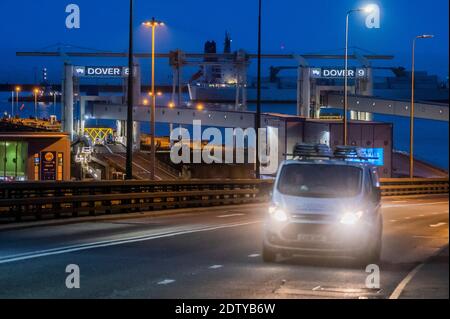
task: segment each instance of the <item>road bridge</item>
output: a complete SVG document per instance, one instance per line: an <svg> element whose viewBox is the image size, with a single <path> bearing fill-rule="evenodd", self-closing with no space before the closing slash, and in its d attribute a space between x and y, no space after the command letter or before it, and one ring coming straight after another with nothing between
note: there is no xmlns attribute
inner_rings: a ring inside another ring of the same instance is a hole
<svg viewBox="0 0 450 319"><path fill-rule="evenodd" d="M212 208L192 208L157 216L156 212L114 216L109 219L103 217L87 220L76 219L53 225L42 223L24 229L17 225L7 231L5 226L0 226L0 298L231 298L337 298L341 299L434 298L448 299L448 235L449 227L448 197L429 197L384 199L382 205L384 227L380 289L367 289L365 268L343 259L287 257L280 258L278 263L265 264L261 258L261 243L263 223L267 208L265 204L241 205ZM73 262L81 268L81 289L67 289L65 285L65 267Z"/></svg>
<svg viewBox="0 0 450 319"><path fill-rule="evenodd" d="M411 101L387 99L378 97L362 96L349 96L349 110L360 112L373 113L388 115L408 117L410 116L411 106ZM449 122L449 104L435 103L418 101L414 103L415 105L415 117L417 118ZM339 94L328 94L325 103L328 107L343 109L343 95Z"/></svg>

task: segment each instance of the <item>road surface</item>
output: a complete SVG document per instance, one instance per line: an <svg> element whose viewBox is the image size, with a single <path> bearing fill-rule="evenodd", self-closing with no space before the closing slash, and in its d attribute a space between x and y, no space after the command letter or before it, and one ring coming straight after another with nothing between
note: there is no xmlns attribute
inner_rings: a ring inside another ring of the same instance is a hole
<svg viewBox="0 0 450 319"><path fill-rule="evenodd" d="M225 207L197 211L175 216L128 218L107 221L103 220L5 231L0 232L0 298L390 298L416 297L427 298L448 298L448 253L439 259L440 263L431 265L429 258L448 246L448 197L383 200L384 230L380 289L365 290L366 271L346 260L299 258L282 259L277 263L266 264L261 261L262 224L265 208L257 205ZM66 267L69 263L79 266L81 276L79 289L67 289L66 284Z"/></svg>

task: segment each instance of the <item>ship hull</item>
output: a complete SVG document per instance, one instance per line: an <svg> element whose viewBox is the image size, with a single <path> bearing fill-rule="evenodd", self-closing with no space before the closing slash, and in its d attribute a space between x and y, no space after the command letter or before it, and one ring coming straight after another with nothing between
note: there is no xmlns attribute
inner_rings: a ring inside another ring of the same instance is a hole
<svg viewBox="0 0 450 319"><path fill-rule="evenodd" d="M216 103L234 103L236 100L236 87L212 87L214 88L191 85L189 87L189 94L192 101ZM267 87L261 87L261 98L262 102L271 103L297 103L297 91L294 89L282 89ZM246 89L247 99L248 103L256 102L257 98L257 89L252 87ZM240 95L238 100L242 101L242 95Z"/></svg>

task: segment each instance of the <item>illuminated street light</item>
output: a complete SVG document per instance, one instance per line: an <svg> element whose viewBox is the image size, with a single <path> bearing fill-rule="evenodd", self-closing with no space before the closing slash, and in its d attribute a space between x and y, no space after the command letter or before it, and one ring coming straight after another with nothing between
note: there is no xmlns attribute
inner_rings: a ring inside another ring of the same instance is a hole
<svg viewBox="0 0 450 319"><path fill-rule="evenodd" d="M362 11L367 14L369 14L373 12L375 10L376 6L372 4L367 5L366 7L362 8Z"/></svg>
<svg viewBox="0 0 450 319"><path fill-rule="evenodd" d="M159 97L163 95L163 93L159 91L157 93L156 91L156 96ZM149 96L153 97L151 96L153 96L153 92L149 92Z"/></svg>
<svg viewBox="0 0 450 319"><path fill-rule="evenodd" d="M345 52L345 71L344 78L345 76L344 93L344 132L343 136L344 140L344 145L348 145L348 54L349 32L349 17L352 13L359 12L363 12L367 14L372 13L375 9L375 5L370 4L365 7L357 9L349 10L346 15L346 19Z"/></svg>
<svg viewBox="0 0 450 319"><path fill-rule="evenodd" d="M16 111L19 107L19 93L21 92L22 88L20 86L16 86L15 88L16 96Z"/></svg>
<svg viewBox="0 0 450 319"><path fill-rule="evenodd" d="M153 17L152 20L144 22L143 25L148 28L152 28L152 60L151 65L152 63L151 80L151 94L152 98L151 113L151 123L150 127L151 141L151 179L154 180L155 178L155 173L156 153L155 146L156 148L155 137L156 132L155 125L156 104L155 85L155 31L158 26L164 26L163 22L155 20Z"/></svg>
<svg viewBox="0 0 450 319"><path fill-rule="evenodd" d="M57 97L58 93L57 91L53 91L49 94L52 96L53 96L53 105L54 115L56 115L56 109Z"/></svg>
<svg viewBox="0 0 450 319"><path fill-rule="evenodd" d="M421 35L415 37L413 41L412 52L412 73L411 78L412 76L411 91L411 98L410 121L410 174L410 178L414 178L414 129L415 107L415 100L414 102L415 96L415 55L416 39L430 39L434 37L434 35L429 35L425 34Z"/></svg>
<svg viewBox="0 0 450 319"><path fill-rule="evenodd" d="M33 90L34 96L34 101L35 105L34 103L35 111L35 117L36 121L38 118L38 114L37 116L38 110L38 95L40 91L38 88L36 88Z"/></svg>

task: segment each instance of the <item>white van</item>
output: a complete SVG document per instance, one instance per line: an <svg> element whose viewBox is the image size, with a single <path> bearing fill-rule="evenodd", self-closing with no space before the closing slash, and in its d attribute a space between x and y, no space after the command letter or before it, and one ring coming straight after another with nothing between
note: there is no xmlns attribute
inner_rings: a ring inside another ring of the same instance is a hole
<svg viewBox="0 0 450 319"><path fill-rule="evenodd" d="M376 167L366 163L348 161L340 159L312 159L310 160L296 160L284 161L279 170L274 187L271 204L265 224L263 250L262 254L264 262L272 262L276 260L278 254L288 255L321 255L356 258L360 261L368 264L377 262L380 258L382 243L383 220L380 211L381 195L378 176Z"/></svg>

